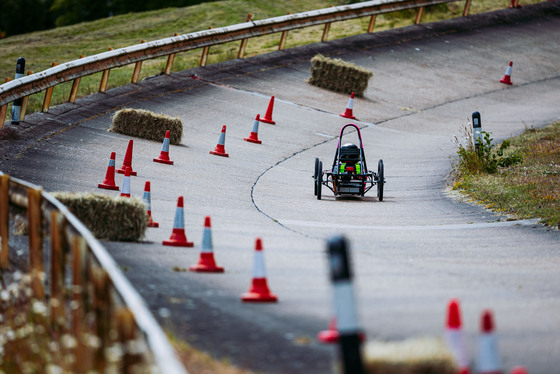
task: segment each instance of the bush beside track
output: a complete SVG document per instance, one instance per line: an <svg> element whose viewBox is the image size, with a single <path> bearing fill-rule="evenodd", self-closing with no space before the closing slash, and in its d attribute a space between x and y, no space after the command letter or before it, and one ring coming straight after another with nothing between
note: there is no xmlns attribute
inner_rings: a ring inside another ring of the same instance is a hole
<svg viewBox="0 0 560 374"><path fill-rule="evenodd" d="M459 144L459 159L455 165L455 172L453 188L468 196L488 208L500 213L511 215L515 218L539 218L542 223L560 229L560 121L542 129L528 129L521 135L503 142L499 148L482 144L483 151L477 153L471 143L464 146ZM487 153L487 158L479 155L483 153ZM520 160L512 163L506 160ZM477 163L479 167L471 167Z"/></svg>

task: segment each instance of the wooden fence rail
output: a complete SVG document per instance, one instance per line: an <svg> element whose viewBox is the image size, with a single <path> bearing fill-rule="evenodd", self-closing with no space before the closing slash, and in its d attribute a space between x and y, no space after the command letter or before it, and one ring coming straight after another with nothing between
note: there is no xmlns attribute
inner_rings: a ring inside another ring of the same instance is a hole
<svg viewBox="0 0 560 374"><path fill-rule="evenodd" d="M158 368L141 372L152 372L176 374L186 374L186 370L178 361L165 335L147 308L144 302L119 269L113 259L82 223L61 203L39 187L0 172L0 238L1 242L0 269L8 269L10 257L10 207L20 215L26 217L29 254L29 271L33 298L45 301L49 305L48 318L51 331L69 333L76 337L76 360L72 369L76 373L95 369L99 372L104 372L104 351L110 344L119 343L124 346L144 347L133 352L125 351L120 364L123 373L133 372L133 367ZM101 343L95 351L80 342L84 333L95 334Z"/></svg>
<svg viewBox="0 0 560 374"><path fill-rule="evenodd" d="M127 65L135 64L131 82L136 84L143 61L168 56L164 73L170 74L175 54L202 48L200 65L205 67L210 47L234 41L241 41L237 57L243 58L248 39L281 32L278 49L283 51L289 31L313 26L324 25L321 41L327 41L331 23L365 17L371 17L367 32L372 33L377 15L410 9L417 9L415 23L420 23L425 7L446 3L461 1L462 0L374 0L355 4L341 6L253 21L251 14L247 18L247 22L235 25L196 32L139 44L102 53L61 64L41 72L12 80L0 86L0 127L3 126L8 103L19 98L26 98L32 94L46 91L42 110L48 112L54 86L65 82L74 81L69 99L72 103L75 100L81 77L103 71L99 92L105 92L110 70ZM471 0L465 0L463 16L468 15ZM25 106L20 116L20 121L25 118Z"/></svg>

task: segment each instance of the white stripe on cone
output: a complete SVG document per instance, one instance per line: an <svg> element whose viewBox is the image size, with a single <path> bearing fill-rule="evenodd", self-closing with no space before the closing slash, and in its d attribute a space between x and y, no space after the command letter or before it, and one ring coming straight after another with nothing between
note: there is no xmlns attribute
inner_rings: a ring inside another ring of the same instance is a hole
<svg viewBox="0 0 560 374"><path fill-rule="evenodd" d="M201 253L212 253L213 251L213 246L211 232L211 228L209 227L204 227L203 234L201 249Z"/></svg>
<svg viewBox="0 0 560 374"><path fill-rule="evenodd" d="M477 344L477 374L502 374L502 366L497 347L497 339L494 330L494 324L492 312L489 310L484 310L481 320L481 330Z"/></svg>

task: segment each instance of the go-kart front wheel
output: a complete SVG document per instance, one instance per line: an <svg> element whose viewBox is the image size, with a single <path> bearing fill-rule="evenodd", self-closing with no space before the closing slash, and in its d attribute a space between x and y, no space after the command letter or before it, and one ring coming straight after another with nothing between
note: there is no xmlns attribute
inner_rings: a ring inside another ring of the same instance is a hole
<svg viewBox="0 0 560 374"><path fill-rule="evenodd" d="M383 160L380 159L378 163L377 184L377 194L379 201L383 201L384 181L384 167Z"/></svg>
<svg viewBox="0 0 560 374"><path fill-rule="evenodd" d="M316 195L318 200L321 200L322 186L322 180L323 176L322 171L322 163L320 160L318 163L318 174L316 180Z"/></svg>

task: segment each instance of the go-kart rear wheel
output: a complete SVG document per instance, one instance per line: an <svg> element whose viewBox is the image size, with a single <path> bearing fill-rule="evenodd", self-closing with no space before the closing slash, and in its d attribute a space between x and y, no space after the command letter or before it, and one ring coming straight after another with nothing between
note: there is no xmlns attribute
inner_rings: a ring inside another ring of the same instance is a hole
<svg viewBox="0 0 560 374"><path fill-rule="evenodd" d="M378 177L377 186L377 194L379 201L383 201L384 181L384 167L383 160L380 159L378 163L378 168L377 179Z"/></svg>
<svg viewBox="0 0 560 374"><path fill-rule="evenodd" d="M316 179L316 195L318 200L321 200L322 184L323 173L322 172L322 163L320 160L318 164L319 169L317 178Z"/></svg>
<svg viewBox="0 0 560 374"><path fill-rule="evenodd" d="M317 179L319 171L319 160L317 157L315 160L315 166L313 178L314 178L314 194L316 197L317 193Z"/></svg>

